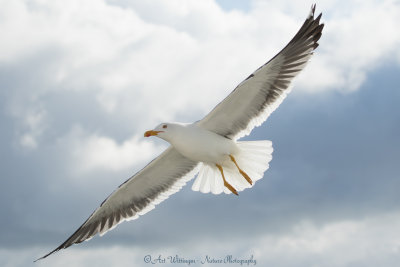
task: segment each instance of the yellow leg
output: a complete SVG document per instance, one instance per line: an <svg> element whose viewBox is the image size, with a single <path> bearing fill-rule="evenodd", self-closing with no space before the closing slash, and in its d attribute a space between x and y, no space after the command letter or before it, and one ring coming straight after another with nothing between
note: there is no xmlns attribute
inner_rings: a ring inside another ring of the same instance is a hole
<svg viewBox="0 0 400 267"><path fill-rule="evenodd" d="M224 175L222 166L218 164L216 164L217 167L221 173L224 183L224 186L228 188L233 194L238 195L238 194L235 188L227 182Z"/></svg>
<svg viewBox="0 0 400 267"><path fill-rule="evenodd" d="M240 168L237 163L235 159L232 155L230 155L229 154L230 158L236 166L242 176L248 181L250 185L252 185L252 181L250 177L242 170Z"/></svg>

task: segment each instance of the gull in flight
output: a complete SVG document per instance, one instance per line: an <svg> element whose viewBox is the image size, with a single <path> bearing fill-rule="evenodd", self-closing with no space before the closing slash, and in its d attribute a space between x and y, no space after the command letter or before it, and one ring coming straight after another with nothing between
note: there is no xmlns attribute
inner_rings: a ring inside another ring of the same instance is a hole
<svg viewBox="0 0 400 267"><path fill-rule="evenodd" d="M236 141L242 137L248 135L254 127L260 126L280 104L289 92L289 86L292 80L305 66L317 48L324 24L320 23L321 14L314 19L315 5L313 5L310 13L301 27L290 42L275 56L249 76L242 82L221 102L207 115L201 120L194 123L162 123L153 129L145 132L144 137L156 136L170 143L170 147L141 170L118 187L67 240L55 249L39 259L45 258L53 253L70 246L88 240L97 234L103 235L123 221L135 219L149 211L159 203L178 191L197 174L197 177L191 189L205 193L232 193L236 195L241 191L254 185L256 181L262 178L272 158L272 142L267 140L257 141Z"/></svg>

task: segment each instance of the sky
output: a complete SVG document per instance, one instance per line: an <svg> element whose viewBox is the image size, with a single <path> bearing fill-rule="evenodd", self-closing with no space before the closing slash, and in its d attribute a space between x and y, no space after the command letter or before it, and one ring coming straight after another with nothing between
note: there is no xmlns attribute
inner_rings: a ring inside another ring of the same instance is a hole
<svg viewBox="0 0 400 267"><path fill-rule="evenodd" d="M400 76L400 2L393 0L318 1L316 13L323 13L324 31L312 61L294 81L291 94L262 126L255 129L245 140L272 140L274 149L270 168L253 188L241 192L240 196L203 194L191 190L192 181L180 191L137 220L123 223L105 235L61 251L39 262L32 261L56 247L73 233L114 189L165 149L168 145L162 140L143 138L143 132L165 121L193 122L202 118L246 77L278 52L291 39L303 22L313 1L243 0L172 0L168 1L104 0L72 1L50 0L0 0L0 203L0 266L175 266L169 257L197 261L190 266L239 266L235 262L203 264L207 259L226 260L229 255L238 260L255 260L257 266L393 266L400 261L400 181L399 177L400 133ZM149 256L155 264L145 263ZM184 261L177 266L188 266Z"/></svg>

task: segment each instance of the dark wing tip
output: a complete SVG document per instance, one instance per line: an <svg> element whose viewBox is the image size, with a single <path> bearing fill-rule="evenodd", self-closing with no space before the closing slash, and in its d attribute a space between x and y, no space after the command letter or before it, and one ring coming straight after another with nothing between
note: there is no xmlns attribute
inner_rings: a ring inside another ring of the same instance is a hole
<svg viewBox="0 0 400 267"><path fill-rule="evenodd" d="M41 257L33 261L36 262L45 258L58 251L63 248L61 247L63 246L60 246L58 247L52 251Z"/></svg>
<svg viewBox="0 0 400 267"><path fill-rule="evenodd" d="M77 239L78 236L79 238L82 234L81 230L85 230L84 227L86 223L90 218L91 217L89 217L70 237L63 243L55 249L43 256L35 260L34 262L41 260L49 256L54 253L58 252L59 250L67 248L74 244L76 244L80 243L85 240L89 238L90 236L87 237L83 239Z"/></svg>
<svg viewBox="0 0 400 267"><path fill-rule="evenodd" d="M308 16L308 20L310 18L313 18L315 13L316 6L315 2L314 4L312 4L310 12Z"/></svg>
<svg viewBox="0 0 400 267"><path fill-rule="evenodd" d="M322 11L317 17L315 20L319 23L320 20L322 16Z"/></svg>
<svg viewBox="0 0 400 267"><path fill-rule="evenodd" d="M314 49L318 47L318 42L322 34L322 31L324 27L324 24L320 22L321 16L322 18L322 13L320 13L315 19L314 15L316 6L313 4L311 11L307 18L299 30L294 37L289 43L289 45L291 45L302 40L302 41L306 41L309 37L312 40Z"/></svg>

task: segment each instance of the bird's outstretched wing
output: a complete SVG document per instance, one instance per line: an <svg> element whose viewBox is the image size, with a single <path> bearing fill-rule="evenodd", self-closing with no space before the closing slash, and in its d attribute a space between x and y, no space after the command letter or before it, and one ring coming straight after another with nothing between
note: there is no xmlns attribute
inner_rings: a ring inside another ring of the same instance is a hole
<svg viewBox="0 0 400 267"><path fill-rule="evenodd" d="M197 163L184 157L178 152L174 148L170 147L140 171L122 184L116 189L68 239L58 247L38 260L45 258L53 253L77 243L80 243L91 238L98 233L102 235L116 226L123 221L135 219L154 208L154 206L178 191L195 175Z"/></svg>
<svg viewBox="0 0 400 267"><path fill-rule="evenodd" d="M292 79L303 69L317 47L324 25L320 23L321 14L314 19L315 5L313 5L310 13L301 28L289 43L274 57L268 62L262 66L236 87L234 91L230 94L207 115L197 123L199 126L232 139L236 140L250 133L254 127L261 125L268 117L280 104L286 96L289 90L288 88Z"/></svg>

